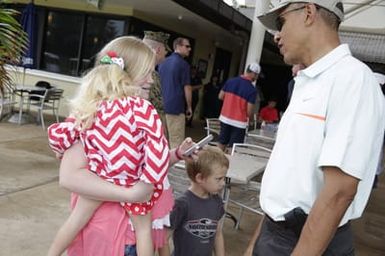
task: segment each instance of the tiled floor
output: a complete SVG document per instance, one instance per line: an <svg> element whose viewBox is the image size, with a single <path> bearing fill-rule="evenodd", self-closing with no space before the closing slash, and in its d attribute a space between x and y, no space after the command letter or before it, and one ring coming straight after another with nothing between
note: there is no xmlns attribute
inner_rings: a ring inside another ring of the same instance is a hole
<svg viewBox="0 0 385 256"><path fill-rule="evenodd" d="M40 256L45 254L53 236L68 214L69 193L58 186L58 163L48 147L46 133L41 127L33 124L19 126L2 121L0 127L0 256ZM365 255L376 256L385 255L385 176L381 175L379 187L372 194L369 204L363 217L353 223L356 239L357 255ZM233 256L241 256L248 240L259 220L258 216L246 211L239 230L234 230L232 220L226 219L224 227L224 233L226 244L226 255ZM196 139L203 137L205 133L201 124L195 122L193 129L187 129L187 134ZM237 209L230 205L229 211L235 213Z"/></svg>

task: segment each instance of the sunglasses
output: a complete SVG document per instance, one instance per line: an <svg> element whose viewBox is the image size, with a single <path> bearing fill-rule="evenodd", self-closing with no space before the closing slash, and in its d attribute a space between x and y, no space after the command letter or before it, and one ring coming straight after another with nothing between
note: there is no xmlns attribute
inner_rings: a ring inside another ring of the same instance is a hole
<svg viewBox="0 0 385 256"><path fill-rule="evenodd" d="M187 48L191 48L191 46L189 45L181 45Z"/></svg>
<svg viewBox="0 0 385 256"><path fill-rule="evenodd" d="M304 9L305 8L307 7L305 6L301 6L303 7L300 7L283 12L277 17L275 21L276 27L278 31L281 31L284 24L285 24L285 20L284 16L289 13L292 12Z"/></svg>

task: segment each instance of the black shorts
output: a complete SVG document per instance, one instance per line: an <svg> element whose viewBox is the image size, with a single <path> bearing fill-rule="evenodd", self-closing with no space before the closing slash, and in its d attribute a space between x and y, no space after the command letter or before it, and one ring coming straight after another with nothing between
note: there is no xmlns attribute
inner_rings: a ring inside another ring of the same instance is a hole
<svg viewBox="0 0 385 256"><path fill-rule="evenodd" d="M298 241L298 235L290 228L286 227L280 222L273 222L270 218L265 216L261 229L260 234L254 246L253 256L264 256L269 255L290 256ZM334 236L326 250L323 254L323 256L354 256L353 237L349 221L348 223L338 228Z"/></svg>
<svg viewBox="0 0 385 256"><path fill-rule="evenodd" d="M229 125L222 122L221 123L221 129L219 137L219 142L223 145L227 145L231 147L234 143L244 143L244 141L246 130L245 128L240 128Z"/></svg>

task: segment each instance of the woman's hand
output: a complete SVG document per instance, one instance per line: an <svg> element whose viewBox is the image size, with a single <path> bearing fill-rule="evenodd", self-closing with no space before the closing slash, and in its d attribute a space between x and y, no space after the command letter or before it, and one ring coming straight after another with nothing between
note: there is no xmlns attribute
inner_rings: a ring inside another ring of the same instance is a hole
<svg viewBox="0 0 385 256"><path fill-rule="evenodd" d="M192 154L193 155L188 156L184 156L184 152L195 144L191 138L189 137L187 137L178 147L171 150L170 153L171 158L170 159L170 165L172 165L181 160L188 160L195 159L196 157L196 153L197 151Z"/></svg>
<svg viewBox="0 0 385 256"><path fill-rule="evenodd" d="M198 156L198 152L207 144L208 144L207 139L207 137L197 143L193 142L191 138L187 137L178 148L180 152L179 155L181 155L184 161L185 160L186 161L197 160ZM184 155L185 152L192 147L194 147L195 144L195 150L189 155L188 156ZM206 140L205 141L205 142L202 141Z"/></svg>
<svg viewBox="0 0 385 256"><path fill-rule="evenodd" d="M185 156L184 157L184 152L186 151L195 144L191 138L189 137L187 137L179 146L176 150L178 150L177 154L183 158L189 158Z"/></svg>

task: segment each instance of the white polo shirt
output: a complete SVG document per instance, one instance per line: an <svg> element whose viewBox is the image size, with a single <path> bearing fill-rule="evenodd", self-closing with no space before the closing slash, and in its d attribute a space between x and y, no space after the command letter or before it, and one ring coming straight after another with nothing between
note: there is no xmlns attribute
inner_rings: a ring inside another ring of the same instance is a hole
<svg viewBox="0 0 385 256"><path fill-rule="evenodd" d="M349 220L360 217L367 202L372 186L384 135L385 123L385 110L384 97L372 71L363 63L351 56L348 45L341 45L299 73L295 79L295 86L290 103L280 122L275 145L263 177L260 198L261 205L266 214L277 221L284 220L283 215L296 207L300 207L308 214L324 184L321 166L336 166L346 173L359 179L358 189L354 200L348 209L340 224L344 224Z"/></svg>

